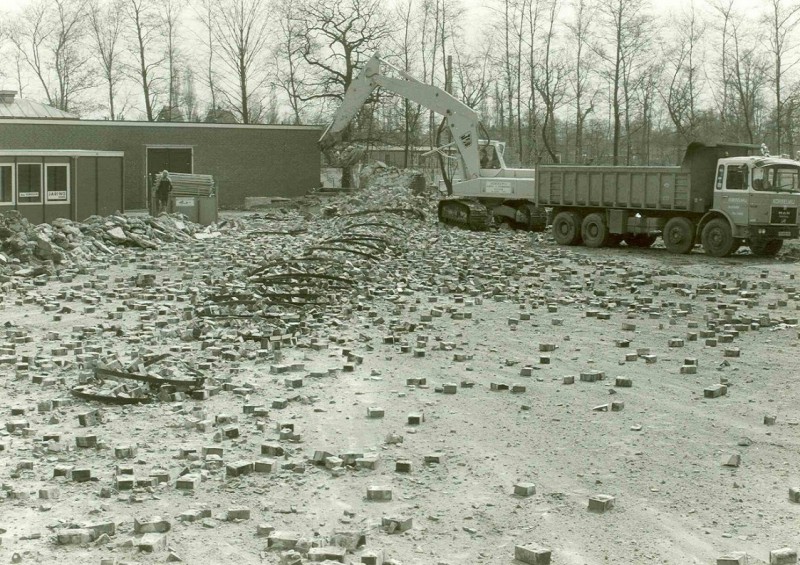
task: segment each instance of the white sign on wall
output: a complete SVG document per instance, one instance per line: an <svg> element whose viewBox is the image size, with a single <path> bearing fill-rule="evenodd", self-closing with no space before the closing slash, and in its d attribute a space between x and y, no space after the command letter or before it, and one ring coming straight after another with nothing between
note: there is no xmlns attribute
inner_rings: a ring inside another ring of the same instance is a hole
<svg viewBox="0 0 800 565"><path fill-rule="evenodd" d="M47 191L47 200L51 202L56 201L67 201L67 191Z"/></svg>
<svg viewBox="0 0 800 565"><path fill-rule="evenodd" d="M181 198L179 197L175 199L175 207L194 207L195 203L195 199L190 197L191 198Z"/></svg>
<svg viewBox="0 0 800 565"><path fill-rule="evenodd" d="M19 195L20 198L38 198L39 196L39 192L20 192Z"/></svg>

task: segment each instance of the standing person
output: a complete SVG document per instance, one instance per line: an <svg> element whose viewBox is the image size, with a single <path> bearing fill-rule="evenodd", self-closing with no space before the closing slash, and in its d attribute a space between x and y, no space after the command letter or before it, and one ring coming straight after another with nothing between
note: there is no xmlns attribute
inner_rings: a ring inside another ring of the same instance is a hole
<svg viewBox="0 0 800 565"><path fill-rule="evenodd" d="M156 215L158 215L165 211L168 212L169 198L172 188L172 184L167 170L163 170L161 174L160 179L158 180L156 193L157 201L157 208Z"/></svg>

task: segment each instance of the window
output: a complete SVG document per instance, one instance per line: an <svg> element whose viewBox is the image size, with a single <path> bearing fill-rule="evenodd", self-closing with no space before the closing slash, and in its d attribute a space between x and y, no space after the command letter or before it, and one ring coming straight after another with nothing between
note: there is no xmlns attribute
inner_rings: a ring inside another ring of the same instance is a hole
<svg viewBox="0 0 800 565"><path fill-rule="evenodd" d="M716 190L720 190L723 188L723 184L725 168L723 164L718 167L718 171L716 181Z"/></svg>
<svg viewBox="0 0 800 565"><path fill-rule="evenodd" d="M42 201L42 166L39 164L17 164L17 202L20 204L40 204Z"/></svg>
<svg viewBox="0 0 800 565"><path fill-rule="evenodd" d="M747 174L746 176L747 166L739 166L729 165L727 173L726 186L726 190L744 190L746 187L746 182Z"/></svg>
<svg viewBox="0 0 800 565"><path fill-rule="evenodd" d="M0 165L0 205L14 205L13 190L13 165L7 164L9 165Z"/></svg>
<svg viewBox="0 0 800 565"><path fill-rule="evenodd" d="M781 192L796 193L800 188L800 182L798 182L798 175L800 171L797 167L786 165L773 165L754 169L753 174L753 188L758 191Z"/></svg>
<svg viewBox="0 0 800 565"><path fill-rule="evenodd" d="M46 167L46 199L47 203L69 203L69 166L66 164L48 164Z"/></svg>

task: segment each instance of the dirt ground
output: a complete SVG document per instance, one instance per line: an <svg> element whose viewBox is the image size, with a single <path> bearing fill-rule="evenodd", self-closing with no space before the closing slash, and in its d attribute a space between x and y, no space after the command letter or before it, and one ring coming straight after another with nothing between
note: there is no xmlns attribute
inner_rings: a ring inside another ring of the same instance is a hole
<svg viewBox="0 0 800 565"><path fill-rule="evenodd" d="M187 563L279 563L283 552L270 549L257 527L264 523L323 547L336 530L363 531L367 545L347 555L347 563L359 563L365 550L384 550L387 561L405 565L514 564L515 545L535 544L551 549L554 565L639 564L712 564L725 553L746 552L750 563L768 563L770 550L800 547L800 505L789 501L789 487L800 487L799 269L795 259L759 259L745 254L721 260L705 256L699 248L686 257L663 250L558 248L548 236L509 231L478 233L412 222L401 240L404 254L373 265L376 274L392 274L395 288L363 286L307 320L295 344L257 354L258 344L238 340L222 321L210 320L216 341L193 339L188 320L199 313L198 288L213 284L243 285L246 271L270 248L287 254L312 234L246 236L239 230L224 231L220 237L143 252L124 249L84 273L43 284L20 284L0 301L0 412L3 425L0 456L0 563L158 563L180 559ZM211 397L120 408L70 397L70 389L93 371L78 366L83 353L127 359L144 352L165 354L199 371L224 390ZM278 441L286 451L279 471L226 478L225 466L203 457L202 447L222 447L224 464L262 459L261 444ZM171 522L166 551L137 552L133 518L159 516ZM82 545L56 545L57 529L106 522L116 523L116 534ZM154 468L168 470L169 482L130 491L113 490L117 465L132 466L137 477L147 477ZM314 453L374 455L376 468L327 468L312 463ZM239 438L221 438L219 425L197 426L222 414L238 419ZM92 480L79 483L52 476L59 465L91 468ZM600 494L615 496L614 507L604 513L588 512L589 497ZM176 490L176 479L185 470L204 475L194 491ZM381 528L384 517L411 518L413 527L399 534ZM79 426L77 415L96 407L105 420L89 428ZM209 508L212 518L183 522L178 515L195 508ZM367 501L368 487L390 487L391 501ZM76 448L75 436L96 434L99 448ZM132 281L141 273L155 274L155 288L138 288ZM727 395L704 399L704 388L727 382ZM226 521L227 509L248 507L250 519ZM138 445L134 458L116 459L115 446ZM70 398L71 403L39 413L40 402ZM280 425L294 423L295 441L279 440ZM514 495L517 483L535 483L533 496ZM243 413L254 404L267 407L268 417ZM681 373L686 359L695 359L697 373ZM396 460L410 460L410 472L396 472ZM288 388L284 379L302 377L302 388ZM408 425L408 414L425 414L422 424ZM723 466L736 453L742 458L739 467ZM181 448L197 449L197 455L179 459ZM617 377L631 378L632 387L615 386ZM275 398L288 399L287 408L272 408ZM50 488L57 498L40 499L40 490ZM382 418L367 417L373 407L385 410ZM402 443L386 443L391 433L402 435ZM48 445L42 438L53 433L62 437ZM777 416L775 425L764 425L765 415ZM623 410L611 411L611 402L624 402ZM605 379L584 382L595 371ZM11 432L19 419L29 426ZM296 363L295 372L275 373ZM424 462L436 452L440 463Z"/></svg>

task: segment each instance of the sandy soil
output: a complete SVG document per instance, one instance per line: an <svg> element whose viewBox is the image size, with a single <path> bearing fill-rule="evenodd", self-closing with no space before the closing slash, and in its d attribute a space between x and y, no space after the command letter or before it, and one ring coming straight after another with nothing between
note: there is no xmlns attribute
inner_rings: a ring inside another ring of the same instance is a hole
<svg viewBox="0 0 800 565"><path fill-rule="evenodd" d="M0 564L17 554L22 563L166 562L170 552L140 553L132 525L134 517L162 516L172 523L166 539L174 557L189 563L279 563L281 552L267 549L267 538L256 535L259 523L323 544L337 530L363 530L368 543L345 559L358 564L364 550L384 550L386 558L405 565L514 564L514 545L537 544L552 549L552 564L711 564L727 552L746 551L752 563L768 563L771 549L800 547L800 505L789 502L789 487L800 487L800 394L797 389L800 297L798 263L741 256L714 260L698 250L688 256L673 256L664 250L560 248L544 236L505 231L479 234L434 226L407 233L408 255L382 266L396 273L397 292L380 294L363 289L326 311L278 358L225 357L186 334L186 311L197 288L209 282L242 283L244 268L258 259L262 245L293 249L297 238L273 236L244 241L235 232L180 248L170 244L149 253L124 250L90 272L40 286L28 284L2 297L2 357L39 359L27 372L0 363L0 422L28 421L30 431L2 432L0 520ZM138 407L107 406L78 400L48 412L36 411L41 401L70 398L69 389L92 370L77 368L76 349L127 358L138 352L167 353L218 381L252 385L251 392L225 390L205 401L160 402ZM261 460L260 445L278 440L287 452L278 464L305 464L304 473L288 469L233 478L202 457L202 447L222 447L224 463ZM131 465L139 478L160 467L169 471L169 483L101 497L101 488L113 488L117 465ZM60 527L115 522L117 534L86 545L58 546L53 533ZM315 452L375 454L378 468L331 470L309 463ZM218 426L199 431L195 422L223 414L237 417L240 438L220 440ZM91 468L93 481L78 483L52 477L57 465ZM185 468L205 475L195 492L177 491L174 481ZM380 522L386 516L411 517L414 527L403 533L386 533ZM602 514L587 511L589 497L599 494L615 496L615 507ZM90 428L79 427L77 415L93 407L102 411L105 421ZM231 341L221 321L216 341L224 349L252 350L256 344ZM185 510L208 507L213 517L190 523L177 519ZM250 520L226 522L224 512L239 505L251 509ZM370 486L391 487L392 501L366 500ZM134 287L134 276L154 272L158 291ZM279 440L279 425L292 422L302 441ZM101 448L76 448L75 436L96 434ZM136 458L115 459L115 446L138 444ZM726 396L704 399L704 388L723 382L728 386ZM536 494L526 497L513 495L516 483L535 483ZM268 418L243 414L243 405L266 405ZM61 433L61 451L48 450L41 437ZM302 371L274 374L272 365L303 363ZM176 458L182 446L198 450L198 460ZM580 374L602 371L605 380L584 383ZM696 359L696 374L680 373L686 358ZM622 401L622 411L594 411L594 407ZM285 377L303 377L303 387L289 390ZM395 460L410 460L411 472L395 472ZM491 390L494 384L521 385L525 391ZM285 409L271 409L273 399L293 397ZM59 498L39 499L40 490L55 487ZM733 453L741 456L740 467L723 466ZM368 418L368 408L384 408L384 418ZM457 394L438 392L445 383L457 383ZM631 388L614 386L618 376L631 378ZM425 415L420 426L406 423L413 413ZM402 444L386 444L390 433L402 435ZM408 379L426 379L426 386L407 386ZM777 415L776 425L764 425L764 415ZM424 463L436 451L442 462ZM63 370L53 360L70 361Z"/></svg>

